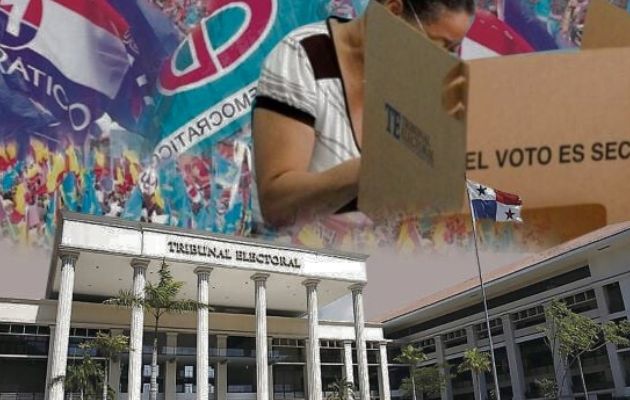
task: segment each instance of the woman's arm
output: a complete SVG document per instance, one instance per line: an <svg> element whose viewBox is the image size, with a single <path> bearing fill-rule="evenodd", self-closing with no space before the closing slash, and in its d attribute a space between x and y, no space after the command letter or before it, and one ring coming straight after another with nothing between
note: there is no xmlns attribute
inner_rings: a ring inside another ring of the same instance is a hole
<svg viewBox="0 0 630 400"><path fill-rule="evenodd" d="M315 141L315 133L312 127L297 120L264 108L255 108L252 127L258 195L264 220L271 225L278 226L293 224L297 218L333 213L354 199L358 193L359 158L347 161L320 173L308 172Z"/></svg>

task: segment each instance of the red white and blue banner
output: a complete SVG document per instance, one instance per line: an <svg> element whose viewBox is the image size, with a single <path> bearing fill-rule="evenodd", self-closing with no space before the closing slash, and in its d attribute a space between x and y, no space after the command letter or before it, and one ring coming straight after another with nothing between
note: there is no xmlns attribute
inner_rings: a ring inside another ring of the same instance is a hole
<svg viewBox="0 0 630 400"><path fill-rule="evenodd" d="M522 222L521 214L522 200L518 195L496 190L489 187L467 179L467 187L471 208L476 219L488 219L499 222Z"/></svg>

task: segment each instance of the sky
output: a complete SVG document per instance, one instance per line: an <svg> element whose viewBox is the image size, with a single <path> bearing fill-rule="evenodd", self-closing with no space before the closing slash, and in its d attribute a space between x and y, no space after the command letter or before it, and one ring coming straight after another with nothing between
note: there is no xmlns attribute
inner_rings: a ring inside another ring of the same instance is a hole
<svg viewBox="0 0 630 400"><path fill-rule="evenodd" d="M399 254L390 249L380 249L372 253L367 261L368 284L364 292L364 305L366 320L376 322L381 316L431 294L478 275L473 251L454 247L437 252L433 251L412 256ZM50 250L14 246L7 241L0 241L0 262L2 273L0 281L0 298L39 299L44 298L50 262ZM352 321L352 298L348 295L328 305L323 306L320 311L320 320ZM488 271L501 267L528 256L528 253L504 252L482 252L480 256L483 270Z"/></svg>

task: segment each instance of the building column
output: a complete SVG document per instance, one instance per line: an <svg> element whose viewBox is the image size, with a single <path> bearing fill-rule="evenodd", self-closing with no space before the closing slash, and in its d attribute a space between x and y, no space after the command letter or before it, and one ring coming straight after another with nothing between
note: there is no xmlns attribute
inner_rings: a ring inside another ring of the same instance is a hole
<svg viewBox="0 0 630 400"><path fill-rule="evenodd" d="M216 379L216 400L227 400L227 361L220 361L217 366L216 371L217 374ZM222 358L227 356L227 335L217 335L217 347L218 355Z"/></svg>
<svg viewBox="0 0 630 400"><path fill-rule="evenodd" d="M483 400L486 398L487 388L485 374L483 373L476 374L471 372L473 382L474 396L475 400ZM473 327L469 325L466 329L467 337L467 341L469 348L473 347L477 348L477 343Z"/></svg>
<svg viewBox="0 0 630 400"><path fill-rule="evenodd" d="M306 367L306 364L304 364L302 369L303 371L303 379L304 395L304 399L309 399L310 393L309 394L308 382L309 380L308 375L308 371ZM309 347L307 342L305 342L305 350L308 354L308 347Z"/></svg>
<svg viewBox="0 0 630 400"><path fill-rule="evenodd" d="M619 281L620 289L621 292L624 305L625 313L628 320L630 320L630 277L625 277Z"/></svg>
<svg viewBox="0 0 630 400"><path fill-rule="evenodd" d="M320 280L312 279L308 279L302 283L306 287L307 297L308 331L307 348L307 355L306 359L307 369L309 400L322 400L322 394L321 370L320 353L320 348L318 328L318 310L317 287Z"/></svg>
<svg viewBox="0 0 630 400"><path fill-rule="evenodd" d="M197 390L197 400L207 400L209 391L208 378L209 348L208 305L209 290L208 283L209 278L212 268L204 267L199 267L194 270L198 278L198 300L200 307L197 311L197 366L196 370Z"/></svg>
<svg viewBox="0 0 630 400"><path fill-rule="evenodd" d="M46 389L44 395L44 400L48 400L49 392L47 389L49 388L52 377L52 364L54 349L54 341L55 331L56 325L49 325L49 341L47 361L46 385Z"/></svg>
<svg viewBox="0 0 630 400"><path fill-rule="evenodd" d="M120 389L121 364L119 355L115 357L110 359L109 366L108 378L108 382L109 386L113 389L115 393L114 400L119 399ZM123 335L123 329L110 329L110 335L113 336Z"/></svg>
<svg viewBox="0 0 630 400"><path fill-rule="evenodd" d="M389 373L388 369L387 348L387 341L379 341L379 386L380 400L390 400L391 395L390 386Z"/></svg>
<svg viewBox="0 0 630 400"><path fill-rule="evenodd" d="M50 384L49 389L48 400L64 400L64 378L66 374L68 348L71 318L75 268L79 253L67 251L60 251L61 264L60 287L57 304L56 325L52 354L48 354L52 359Z"/></svg>
<svg viewBox="0 0 630 400"><path fill-rule="evenodd" d="M521 357L520 348L515 341L515 330L510 315L508 314L502 316L502 321L506 351L508 360L508 364L510 373L510 377L513 394L513 400L525 400L525 391L524 384L525 380L522 361Z"/></svg>
<svg viewBox="0 0 630 400"><path fill-rule="evenodd" d="M444 377L445 383L444 387L441 392L441 400L452 400L452 387L449 370L447 370L445 354L443 341L441 335L439 335L434 337L435 344L436 350L436 358L437 364L442 375Z"/></svg>
<svg viewBox="0 0 630 400"><path fill-rule="evenodd" d="M352 349L352 340L344 340L343 343L344 348L343 351L344 372L343 376L346 381L350 383L354 386L353 366Z"/></svg>
<svg viewBox="0 0 630 400"><path fill-rule="evenodd" d="M350 289L352 293L355 330L358 367L359 393L359 400L370 400L369 374L367 359L367 354L365 332L364 310L362 297L365 284L358 284L350 286Z"/></svg>
<svg viewBox="0 0 630 400"><path fill-rule="evenodd" d="M144 308L140 305L135 305L132 307L131 318L130 341L128 378L128 400L141 400L142 370L143 335L144 323ZM133 269L133 296L139 299L145 299L146 272L149 264L149 260L143 259L131 259L131 266Z"/></svg>
<svg viewBox="0 0 630 400"><path fill-rule="evenodd" d="M273 362L272 360L269 364L268 371L268 378L269 384L268 382L269 392L269 399L272 400L274 399L274 387L273 366ZM271 354L273 354L273 338L269 337L268 340L268 349Z"/></svg>
<svg viewBox="0 0 630 400"><path fill-rule="evenodd" d="M250 278L255 282L255 301L256 323L256 342L257 386L257 400L268 400L268 361L267 338L266 303L266 284L269 274L257 273Z"/></svg>
<svg viewBox="0 0 630 400"><path fill-rule="evenodd" d="M164 377L165 378L164 385L165 400L176 400L176 383L177 363L176 359L177 351L177 342L178 332L166 332L166 344L168 357L166 361Z"/></svg>
<svg viewBox="0 0 630 400"><path fill-rule="evenodd" d="M625 389L625 378L621 363L619 359L616 346L610 343L606 343L605 345L608 357L614 384L615 392L615 397L623 397ZM602 323L609 321L608 305L602 285L593 287L597 302L600 319Z"/></svg>

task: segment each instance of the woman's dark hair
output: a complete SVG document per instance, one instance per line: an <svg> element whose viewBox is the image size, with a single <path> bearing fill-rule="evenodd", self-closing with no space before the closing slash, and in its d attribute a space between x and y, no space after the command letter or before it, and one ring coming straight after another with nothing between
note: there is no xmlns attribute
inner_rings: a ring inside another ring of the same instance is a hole
<svg viewBox="0 0 630 400"><path fill-rule="evenodd" d="M437 20L442 12L446 10L451 11L459 12L463 11L471 15L475 12L475 0L403 0L404 11L404 15L413 19L413 12L409 7L413 7L420 20L424 22L433 22Z"/></svg>

